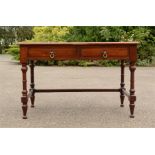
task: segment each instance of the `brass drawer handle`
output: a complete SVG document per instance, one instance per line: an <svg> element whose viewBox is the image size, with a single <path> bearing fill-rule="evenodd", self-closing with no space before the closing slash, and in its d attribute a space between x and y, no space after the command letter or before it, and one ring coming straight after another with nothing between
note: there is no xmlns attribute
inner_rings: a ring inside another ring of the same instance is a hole
<svg viewBox="0 0 155 155"><path fill-rule="evenodd" d="M52 50L50 53L50 58L53 59L54 59L55 55L54 51Z"/></svg>
<svg viewBox="0 0 155 155"><path fill-rule="evenodd" d="M103 51L102 56L105 60L108 56L107 51Z"/></svg>

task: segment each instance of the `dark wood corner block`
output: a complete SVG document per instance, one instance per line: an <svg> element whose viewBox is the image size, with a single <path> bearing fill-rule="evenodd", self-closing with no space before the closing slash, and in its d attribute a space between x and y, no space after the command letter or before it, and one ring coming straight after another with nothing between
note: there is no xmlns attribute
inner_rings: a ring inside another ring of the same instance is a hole
<svg viewBox="0 0 155 155"><path fill-rule="evenodd" d="M134 116L134 110L136 98L135 94L134 81L134 73L136 68L135 64L137 59L137 46L138 42L30 42L32 43L24 42L19 42L20 50L20 61L22 66L23 84L22 98L21 99L23 106L22 105L23 113L23 118L26 119L28 97L31 101L31 107L34 107L35 93L48 92L120 92L121 107L123 107L124 99L126 95L129 99L130 103L130 117L133 118ZM116 89L35 89L34 76L34 60L121 60L121 79L120 88ZM129 61L130 67L129 65L130 75L130 92L128 93L125 88L124 75L125 64L124 61ZM27 64L28 60L30 63L30 86L29 93L27 90L27 79L26 75L27 69Z"/></svg>

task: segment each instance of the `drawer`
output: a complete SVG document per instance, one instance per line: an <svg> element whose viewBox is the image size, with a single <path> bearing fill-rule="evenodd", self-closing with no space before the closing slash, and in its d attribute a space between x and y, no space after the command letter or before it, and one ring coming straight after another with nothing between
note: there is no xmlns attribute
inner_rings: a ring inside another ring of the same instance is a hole
<svg viewBox="0 0 155 155"><path fill-rule="evenodd" d="M84 59L117 59L115 58L122 59L127 59L129 57L129 53L128 48L120 47L121 48L116 47L118 48L114 47L102 47L104 48L100 47L95 47L89 48L90 47L86 48L82 48L80 54L81 58Z"/></svg>
<svg viewBox="0 0 155 155"><path fill-rule="evenodd" d="M47 48L39 47L41 48L37 47L36 48L34 47L30 48L28 50L28 55L29 59L36 59L51 60L60 60L75 59L77 58L77 55L76 48L72 47L51 47Z"/></svg>

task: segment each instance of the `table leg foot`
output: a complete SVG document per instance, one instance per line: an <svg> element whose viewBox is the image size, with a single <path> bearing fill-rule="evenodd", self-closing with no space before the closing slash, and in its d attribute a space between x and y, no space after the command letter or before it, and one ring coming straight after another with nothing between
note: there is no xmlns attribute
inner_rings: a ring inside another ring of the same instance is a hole
<svg viewBox="0 0 155 155"><path fill-rule="evenodd" d="M23 119L27 119L27 116L23 116Z"/></svg>
<svg viewBox="0 0 155 155"><path fill-rule="evenodd" d="M27 119L27 115L26 117L27 114L27 111L28 107L27 106L27 102L26 104L24 103L23 107L22 105L23 115L23 119Z"/></svg>
<svg viewBox="0 0 155 155"><path fill-rule="evenodd" d="M130 110L130 118L134 118L134 110L135 106L134 102L135 102L136 98L135 100L136 97L135 96L133 97L132 95L131 100L133 99L134 101L131 101L130 102L130 106L129 104Z"/></svg>
<svg viewBox="0 0 155 155"><path fill-rule="evenodd" d="M36 106L32 105L31 104L31 108L34 108Z"/></svg>
<svg viewBox="0 0 155 155"><path fill-rule="evenodd" d="M123 103L122 105L121 103L120 107L124 107Z"/></svg>
<svg viewBox="0 0 155 155"><path fill-rule="evenodd" d="M121 104L120 107L124 107L124 101L125 97L123 93L122 95L120 95Z"/></svg>
<svg viewBox="0 0 155 155"><path fill-rule="evenodd" d="M130 118L134 118L135 116L134 115L130 115Z"/></svg>
<svg viewBox="0 0 155 155"><path fill-rule="evenodd" d="M35 97L33 93L33 96L30 98L31 102L31 108L34 108L35 107L34 104Z"/></svg>

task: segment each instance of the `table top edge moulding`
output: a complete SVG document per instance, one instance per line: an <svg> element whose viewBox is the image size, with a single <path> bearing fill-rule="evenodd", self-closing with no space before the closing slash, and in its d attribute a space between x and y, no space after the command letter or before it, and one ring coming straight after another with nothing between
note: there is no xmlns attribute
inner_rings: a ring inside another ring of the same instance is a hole
<svg viewBox="0 0 155 155"><path fill-rule="evenodd" d="M139 44L139 42L18 42L17 45L135 45Z"/></svg>

